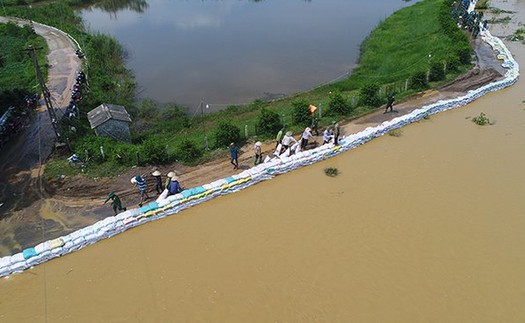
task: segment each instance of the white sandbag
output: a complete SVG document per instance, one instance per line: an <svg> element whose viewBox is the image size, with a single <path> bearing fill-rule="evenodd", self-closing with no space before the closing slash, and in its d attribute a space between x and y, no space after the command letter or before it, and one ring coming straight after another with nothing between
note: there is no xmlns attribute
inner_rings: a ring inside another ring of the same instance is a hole
<svg viewBox="0 0 525 323"><path fill-rule="evenodd" d="M11 264L10 269L10 270L12 273L16 273L21 272L29 267L26 262L27 261L22 261L20 262L19 262Z"/></svg>
<svg viewBox="0 0 525 323"><path fill-rule="evenodd" d="M47 241L42 243L41 243L34 247L37 254L41 254L49 249Z"/></svg>
<svg viewBox="0 0 525 323"><path fill-rule="evenodd" d="M23 255L23 253L18 253L14 255L13 254L10 258L10 261L11 265L21 262L25 261L25 259Z"/></svg>
<svg viewBox="0 0 525 323"><path fill-rule="evenodd" d="M160 204L160 202L166 200L168 196L169 192L168 189L164 189L163 191L156 200L156 202Z"/></svg>
<svg viewBox="0 0 525 323"><path fill-rule="evenodd" d="M0 259L0 269L4 268L8 266L10 266L11 262L10 261L11 256L6 256L1 258Z"/></svg>

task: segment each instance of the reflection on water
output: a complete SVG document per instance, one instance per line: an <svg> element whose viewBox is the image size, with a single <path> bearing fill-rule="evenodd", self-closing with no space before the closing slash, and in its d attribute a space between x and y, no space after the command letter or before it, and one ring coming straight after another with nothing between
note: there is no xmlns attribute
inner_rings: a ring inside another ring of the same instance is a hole
<svg viewBox="0 0 525 323"><path fill-rule="evenodd" d="M149 5L148 6L147 0L104 0L98 1L92 5L92 8L96 8L104 11L109 13L113 13L115 18L118 11L125 10L130 10L139 13L143 13L147 9Z"/></svg>
<svg viewBox="0 0 525 323"><path fill-rule="evenodd" d="M130 55L128 65L135 73L142 95L163 102L174 102L196 108L202 98L209 104L211 110L223 108L225 104L250 102L257 98L296 93L346 75L350 71L357 59L361 42L377 23L408 3L401 0L392 0L254 1L225 0L219 1L206 1L194 0L184 1L150 0L146 2L135 2L127 6L125 1L116 1L118 6L112 7L113 1L104 2L104 8L108 8L110 15L98 6L81 12L88 29L113 35L125 46ZM131 9L139 6L143 11ZM117 12L113 9L123 7Z"/></svg>

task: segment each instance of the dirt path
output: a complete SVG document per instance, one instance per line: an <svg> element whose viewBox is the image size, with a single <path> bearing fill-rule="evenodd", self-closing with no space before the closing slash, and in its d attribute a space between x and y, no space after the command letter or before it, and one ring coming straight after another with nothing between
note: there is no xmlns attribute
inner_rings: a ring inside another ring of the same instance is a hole
<svg viewBox="0 0 525 323"><path fill-rule="evenodd" d="M31 123L16 139L8 144L0 156L0 200L3 204L0 208L0 219L17 214L18 210L25 210L23 222L30 224L39 218L37 210L39 210L43 201L42 191L39 179L40 170L40 162L45 160L52 151L54 144L54 134L46 107L42 100L37 110L36 115L32 118ZM76 46L72 40L64 34L50 27L34 23L35 32L46 40L49 50L47 61L49 66L47 84L57 116L61 116L71 98L71 89L75 82L76 73L81 67L81 63L75 54ZM0 17L0 22L5 23L9 21L22 25L29 23L21 19Z"/></svg>

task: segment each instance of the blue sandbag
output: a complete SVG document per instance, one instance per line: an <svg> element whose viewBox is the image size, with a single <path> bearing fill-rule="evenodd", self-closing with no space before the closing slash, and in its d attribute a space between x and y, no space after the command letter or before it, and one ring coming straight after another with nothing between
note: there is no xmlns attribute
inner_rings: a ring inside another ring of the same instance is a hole
<svg viewBox="0 0 525 323"><path fill-rule="evenodd" d="M192 195L196 195L201 194L207 191L201 186L193 188L194 192L194 194Z"/></svg>
<svg viewBox="0 0 525 323"><path fill-rule="evenodd" d="M145 206L140 207L140 209L139 209L141 214L147 213L150 209L149 205L145 205Z"/></svg>
<svg viewBox="0 0 525 323"><path fill-rule="evenodd" d="M153 202L148 205L150 208L150 210L154 210L158 208L159 208L159 204L157 202Z"/></svg>
<svg viewBox="0 0 525 323"><path fill-rule="evenodd" d="M24 249L22 253L24 257L26 260L37 255L37 253L34 247Z"/></svg>
<svg viewBox="0 0 525 323"><path fill-rule="evenodd" d="M236 180L232 177L227 177L229 178L225 178L225 179L227 182L229 184L235 181Z"/></svg>
<svg viewBox="0 0 525 323"><path fill-rule="evenodd" d="M183 191L179 194L182 194L184 198L188 198L193 195L192 192L192 190L190 189L188 189Z"/></svg>

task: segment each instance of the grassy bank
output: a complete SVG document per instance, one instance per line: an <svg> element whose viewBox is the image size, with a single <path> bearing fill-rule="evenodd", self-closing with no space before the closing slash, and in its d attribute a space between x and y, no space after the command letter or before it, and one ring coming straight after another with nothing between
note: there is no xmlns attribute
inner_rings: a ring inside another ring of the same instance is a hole
<svg viewBox="0 0 525 323"><path fill-rule="evenodd" d="M37 51L38 55L39 61L43 67L43 74L46 75L46 70L45 66L47 51L47 44L43 38L33 33L29 26L19 27L12 22L7 24L0 24L0 115L2 115L9 106L23 106L24 95L40 92L33 63L28 53L23 51L30 46L37 47L43 47L43 50Z"/></svg>
<svg viewBox="0 0 525 323"><path fill-rule="evenodd" d="M75 150L82 157L90 155L90 162L84 171L90 176L109 176L137 164L157 164L181 161L187 164L193 164L213 157L213 148L224 148L227 142L271 138L282 123L296 133L309 124L308 105L313 104L322 107L323 114L319 121L320 128L334 120L349 120L374 111L386 100L386 94L393 91L398 101L428 87L436 87L452 79L470 67L470 49L467 36L458 30L452 30L446 26L455 25L449 14L451 1L445 0L425 0L412 6L400 10L381 23L377 27L363 43L359 66L348 79L338 83L325 86L281 100L270 102L257 101L245 106L232 106L218 113L191 118L187 117L180 108L174 105L161 107L150 101L135 104L117 96L104 98L109 102L126 105L133 113L133 144L122 144L88 135L89 129L81 130L75 144ZM51 177L60 174L74 174L80 170L67 167L64 156L58 156L49 163L46 174ZM108 75L103 75L104 67L111 68L111 64L101 62L98 81L115 89L121 88L119 81ZM203 151L206 136L211 151ZM104 146L105 154L104 159L99 152L99 146ZM244 127L248 128L249 138L244 138ZM91 108L96 106L97 100L90 99ZM261 122L261 112L264 108L266 118ZM431 82L427 85L426 76L429 70ZM91 62L96 53L88 53ZM95 81L92 74L91 81Z"/></svg>

